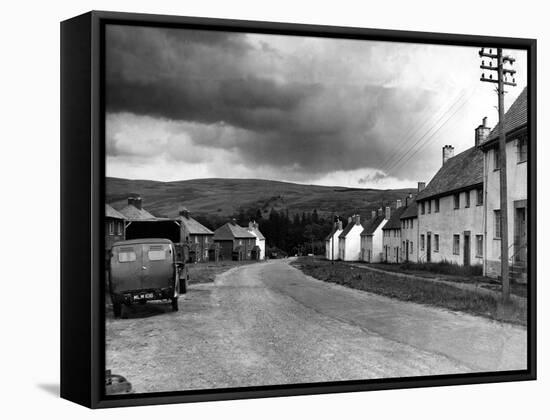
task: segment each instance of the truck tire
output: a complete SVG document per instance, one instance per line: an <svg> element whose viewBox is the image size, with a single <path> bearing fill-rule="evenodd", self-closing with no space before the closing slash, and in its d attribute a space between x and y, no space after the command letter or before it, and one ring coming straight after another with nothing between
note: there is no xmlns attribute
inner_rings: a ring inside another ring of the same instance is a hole
<svg viewBox="0 0 550 420"><path fill-rule="evenodd" d="M179 308L178 305L178 298L176 297L174 298L172 298L171 301L172 310L175 312L177 312Z"/></svg>
<svg viewBox="0 0 550 420"><path fill-rule="evenodd" d="M113 303L113 309L114 317L116 318L120 318L122 313L122 305L119 303Z"/></svg>

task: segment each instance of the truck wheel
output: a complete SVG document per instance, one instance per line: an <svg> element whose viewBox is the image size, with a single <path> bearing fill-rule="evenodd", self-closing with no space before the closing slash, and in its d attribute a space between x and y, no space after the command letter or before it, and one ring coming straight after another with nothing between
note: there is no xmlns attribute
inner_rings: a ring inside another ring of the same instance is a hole
<svg viewBox="0 0 550 420"><path fill-rule="evenodd" d="M121 317L122 311L122 307L120 303L113 303L113 309L114 317L117 318Z"/></svg>
<svg viewBox="0 0 550 420"><path fill-rule="evenodd" d="M176 312L179 309L178 304L178 298L176 297L174 298L172 298L171 301L172 310Z"/></svg>

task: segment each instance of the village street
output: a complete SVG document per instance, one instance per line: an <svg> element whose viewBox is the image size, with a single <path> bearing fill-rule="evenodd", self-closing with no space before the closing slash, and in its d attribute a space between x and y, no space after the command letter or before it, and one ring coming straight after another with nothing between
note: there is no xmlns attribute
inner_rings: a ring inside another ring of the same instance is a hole
<svg viewBox="0 0 550 420"><path fill-rule="evenodd" d="M396 300L312 279L288 264L290 258L237 267L218 276L214 283L192 285L185 297L180 297L180 312L171 312L169 304L149 303L132 307L126 319L114 319L110 310L106 315L106 368L124 376L131 382L135 392L149 392L379 378L520 369L526 368L527 333L525 328L469 315Z"/></svg>

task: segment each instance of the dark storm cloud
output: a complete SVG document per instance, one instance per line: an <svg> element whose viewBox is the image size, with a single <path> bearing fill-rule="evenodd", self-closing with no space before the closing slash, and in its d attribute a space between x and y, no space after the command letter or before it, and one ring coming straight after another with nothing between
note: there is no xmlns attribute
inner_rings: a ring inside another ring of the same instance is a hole
<svg viewBox="0 0 550 420"><path fill-rule="evenodd" d="M400 89L365 83L347 83L345 74L339 74L340 80L324 83L308 80L308 59L297 56L288 61L296 65L282 78L273 67L282 54L266 42L253 43L245 34L218 32L112 26L107 31L106 101L108 113L127 113L178 121L196 123L190 135L195 145L221 149L228 146L224 137L213 135L212 125L223 125L241 130L241 138L231 145L248 163L294 168L298 171L313 174L336 170L376 167L387 157L392 143L399 141L397 137L416 115L430 104L432 97L429 91ZM327 68L333 57L327 56Z"/></svg>

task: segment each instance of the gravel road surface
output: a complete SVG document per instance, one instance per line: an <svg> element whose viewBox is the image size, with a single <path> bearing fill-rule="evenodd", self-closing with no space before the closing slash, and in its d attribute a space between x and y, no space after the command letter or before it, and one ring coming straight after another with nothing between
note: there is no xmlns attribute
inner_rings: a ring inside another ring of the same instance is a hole
<svg viewBox="0 0 550 420"><path fill-rule="evenodd" d="M522 369L526 368L527 336L524 328L469 315L396 300L313 279L287 264L291 260L274 260L234 268L216 277L215 283L191 285L185 297L180 297L180 312L171 312L169 303L153 303L134 306L127 311L129 319L113 319L111 310L107 312L106 336L106 368L124 376L132 383L134 392L151 392L380 378Z"/></svg>

